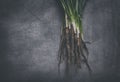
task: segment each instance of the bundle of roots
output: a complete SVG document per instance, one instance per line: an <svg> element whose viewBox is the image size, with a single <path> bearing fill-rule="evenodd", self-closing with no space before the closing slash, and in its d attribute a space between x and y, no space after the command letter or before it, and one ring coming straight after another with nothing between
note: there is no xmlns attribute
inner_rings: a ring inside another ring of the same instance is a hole
<svg viewBox="0 0 120 82"><path fill-rule="evenodd" d="M80 69L82 64L85 64L90 72L91 72L91 69L88 63L88 58L87 60L89 52L88 51L86 44L86 42L84 42L80 33L77 33L77 30L76 33L72 24L70 26L66 27L62 27L61 30L60 45L59 44L58 58L59 62L58 65L60 69L60 66L60 64L64 62L66 65L66 70L68 74L69 72L69 68L72 64L73 65L77 68L76 70ZM59 68L59 72L60 70ZM80 35L77 35L78 34Z"/></svg>

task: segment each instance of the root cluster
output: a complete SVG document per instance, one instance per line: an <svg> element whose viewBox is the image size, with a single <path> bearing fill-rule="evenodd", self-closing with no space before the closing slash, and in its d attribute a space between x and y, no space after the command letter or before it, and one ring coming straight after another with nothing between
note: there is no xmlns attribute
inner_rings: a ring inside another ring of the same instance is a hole
<svg viewBox="0 0 120 82"><path fill-rule="evenodd" d="M88 63L88 59L86 58L88 58L88 54L89 54L88 50L86 46L86 44L83 40L81 35L80 32L78 37L77 33L74 30L72 23L70 27L62 27L61 32L60 42L58 54L58 58L59 62L58 65L60 69L60 64L64 62L66 65L66 71L69 72L69 68L72 64L73 65L78 69L76 70L80 69L82 64L85 64L90 72L91 70L91 69Z"/></svg>

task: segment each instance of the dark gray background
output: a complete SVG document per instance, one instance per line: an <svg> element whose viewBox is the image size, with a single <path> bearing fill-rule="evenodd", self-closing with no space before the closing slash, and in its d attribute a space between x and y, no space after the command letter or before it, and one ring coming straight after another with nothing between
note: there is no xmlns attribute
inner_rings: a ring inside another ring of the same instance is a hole
<svg viewBox="0 0 120 82"><path fill-rule="evenodd" d="M62 24L63 12L60 8L61 7L57 5L56 0L0 0L0 82L66 82L64 79L64 67L62 64L61 69L61 74L59 77L57 70L57 52L59 44L60 28ZM119 36L120 32L120 1L118 0L89 0L87 3L84 13L83 19L84 33L84 37L85 41L89 41L93 43L89 45L87 45L90 53L89 58L89 64L90 64L93 71L93 73L90 77L87 69L84 65L77 75L73 75L69 82L120 82L120 63L119 65L120 59L120 40Z"/></svg>

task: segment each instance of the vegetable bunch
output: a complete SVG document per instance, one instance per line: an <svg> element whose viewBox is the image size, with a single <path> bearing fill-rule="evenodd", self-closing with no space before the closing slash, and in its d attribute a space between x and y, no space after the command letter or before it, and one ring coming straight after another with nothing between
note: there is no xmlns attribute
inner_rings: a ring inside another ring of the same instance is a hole
<svg viewBox="0 0 120 82"><path fill-rule="evenodd" d="M91 70L91 69L88 63L88 59L87 58L89 53L85 42L83 40L83 33L82 20L84 8L85 8L86 0L58 0L64 11L64 23L62 28L61 29L61 36L59 49L58 53L58 57L59 63L58 65L59 67L62 62L65 62L66 66L66 70L68 74L70 70L69 70L71 65L74 65L77 69L81 68L82 63L83 64L87 64L86 65L88 68L90 72Z"/></svg>

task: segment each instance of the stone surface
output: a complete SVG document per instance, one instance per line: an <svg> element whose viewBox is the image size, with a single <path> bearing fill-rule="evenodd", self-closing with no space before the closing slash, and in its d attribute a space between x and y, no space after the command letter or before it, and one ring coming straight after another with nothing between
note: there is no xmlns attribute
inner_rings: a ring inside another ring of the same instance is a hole
<svg viewBox="0 0 120 82"><path fill-rule="evenodd" d="M60 28L62 24L63 12L58 5L56 1L57 0L0 0L0 70L0 82L66 82L63 77L64 70L64 66L61 67L61 76L58 75L57 60L57 53L59 45L60 29ZM94 73L90 76L86 67L84 65L83 68L78 72L80 73L71 77L69 82L81 82L79 81L86 82L118 82L120 81L119 76L120 78L120 63L119 65L120 59L119 61L120 55L119 57L120 52L119 47L120 49L120 40L119 36L120 32L120 22L119 24L120 18L120 1L118 0L89 0L87 3L84 13L83 19L84 33L85 41L89 41L92 43L87 45L90 53L89 58L89 62Z"/></svg>

